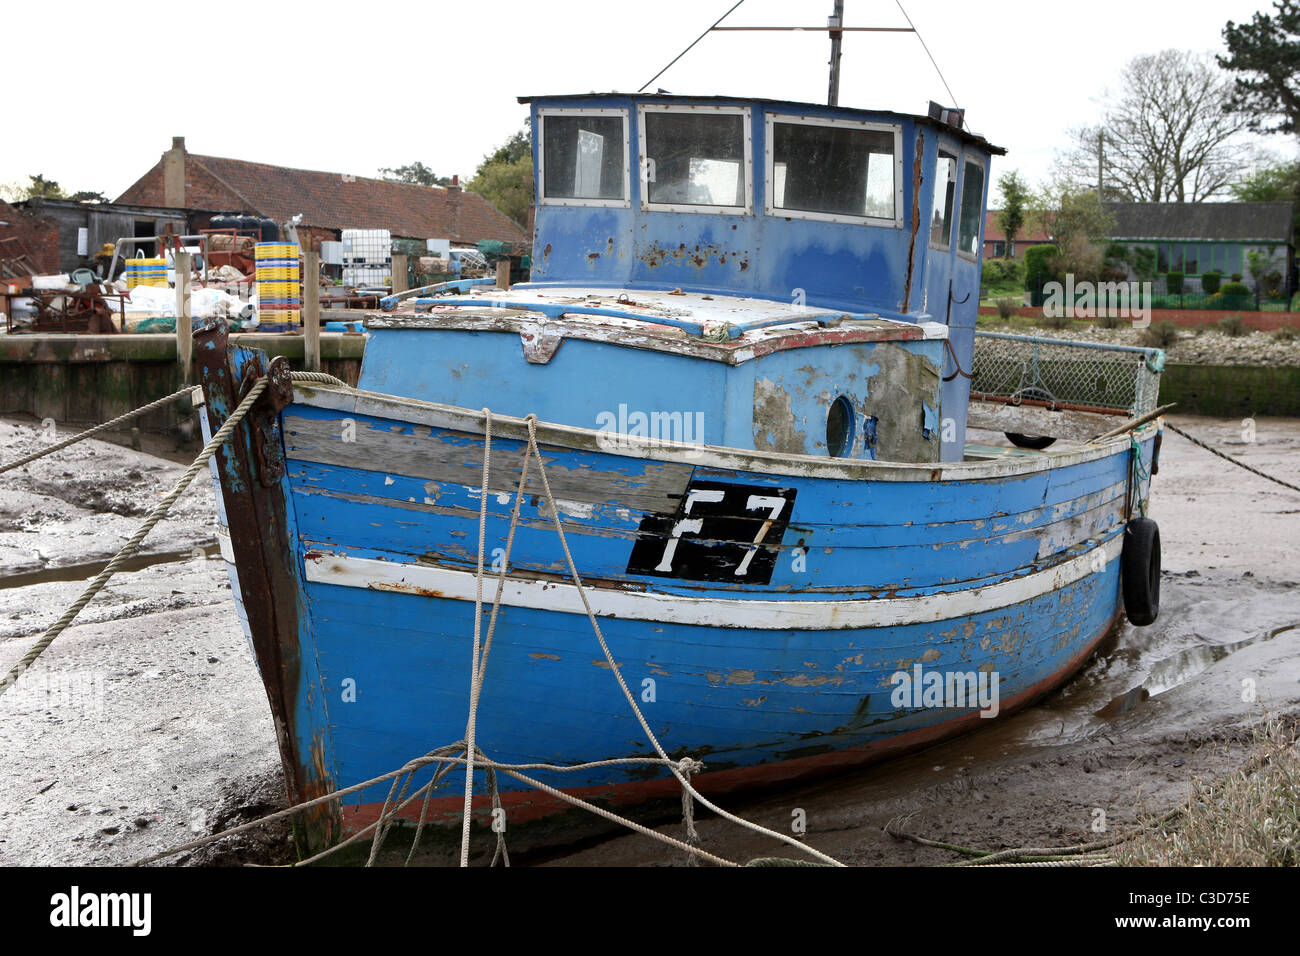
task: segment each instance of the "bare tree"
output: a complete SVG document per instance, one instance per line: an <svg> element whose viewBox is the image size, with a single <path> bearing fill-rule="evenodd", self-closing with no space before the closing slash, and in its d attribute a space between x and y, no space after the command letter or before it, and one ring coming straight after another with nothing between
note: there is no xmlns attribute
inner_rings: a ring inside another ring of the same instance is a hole
<svg viewBox="0 0 1300 956"><path fill-rule="evenodd" d="M1173 49L1132 59L1123 70L1119 91L1104 96L1102 123L1071 130L1072 147L1057 156L1057 172L1077 181L1098 185L1104 200L1160 202L1198 202L1224 195L1250 165L1255 150L1241 134L1247 127L1248 117L1223 110L1232 95L1233 83L1215 64L1212 57Z"/></svg>

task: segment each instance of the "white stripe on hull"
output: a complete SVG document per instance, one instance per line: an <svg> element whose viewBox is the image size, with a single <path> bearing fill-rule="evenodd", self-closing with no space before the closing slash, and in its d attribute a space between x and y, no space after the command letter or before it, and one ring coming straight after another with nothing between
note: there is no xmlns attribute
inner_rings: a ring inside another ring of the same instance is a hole
<svg viewBox="0 0 1300 956"><path fill-rule="evenodd" d="M1124 534L1117 534L1100 547L1048 569L979 588L912 597L842 600L781 600L698 597L587 586L585 590L593 611L597 616L650 622L767 630L831 630L897 626L961 618L1021 603L1067 586L1097 572L1120 557ZM304 563L308 582L470 601L474 601L476 589L473 572L315 552ZM579 591L573 584L507 577L503 591L502 605L585 615ZM495 575L485 571L484 596L488 602L496 592Z"/></svg>
<svg viewBox="0 0 1300 956"><path fill-rule="evenodd" d="M228 564L232 565L236 564L232 543L229 530L225 524L218 524L216 531L216 536L219 546L221 556Z"/></svg>

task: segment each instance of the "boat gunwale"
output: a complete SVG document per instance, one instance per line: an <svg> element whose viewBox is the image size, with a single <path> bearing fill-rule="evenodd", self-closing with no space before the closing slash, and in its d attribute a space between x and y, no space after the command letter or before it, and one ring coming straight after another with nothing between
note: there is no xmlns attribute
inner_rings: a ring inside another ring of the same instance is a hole
<svg viewBox="0 0 1300 956"><path fill-rule="evenodd" d="M1104 459L1128 451L1134 438L1141 444L1162 431L1164 416L1099 443L977 461L918 463L836 458L649 439L594 429L539 421L535 425L538 444L657 463L690 465L701 468L781 476L849 481L981 481L1025 477L1057 469ZM483 435L484 411L364 390L294 382L294 403L311 407L393 419L409 424ZM492 412L493 438L527 442L529 437L526 419Z"/></svg>

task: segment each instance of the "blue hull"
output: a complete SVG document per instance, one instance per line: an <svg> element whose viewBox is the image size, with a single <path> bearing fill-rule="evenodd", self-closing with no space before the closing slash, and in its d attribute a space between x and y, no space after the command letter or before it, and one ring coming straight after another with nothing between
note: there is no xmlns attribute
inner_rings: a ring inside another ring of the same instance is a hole
<svg viewBox="0 0 1300 956"><path fill-rule="evenodd" d="M1081 450L931 467L805 460L776 473L734 467L770 459L726 453L611 454L581 436L559 443L570 431L540 434L571 550L621 672L667 752L704 761L701 790L719 792L855 765L961 733L1023 705L1068 678L1113 626L1121 610L1120 566L1132 457L1128 438ZM299 387L274 425L284 446L284 474L270 490L285 502L282 560L297 647L280 679L286 741L302 781L297 798L354 785L465 736L484 436L468 425L479 413L384 396ZM498 762L569 764L652 754L581 610L534 470L523 504L476 726L479 747ZM756 548L735 544L728 576L706 560L708 530L680 538L669 562L667 524L652 518L693 491L734 487L782 496L791 506L779 538ZM518 421L495 421L482 592L491 602L525 444ZM638 766L535 776L565 790L620 803L676 792L667 770ZM996 674L992 700L921 697L919 677ZM563 806L502 776L503 798L515 822ZM342 813L349 827L372 821L388 792L385 783L345 798ZM457 815L464 775L452 772L434 804L434 817ZM753 549L769 559L755 579L735 574L736 558ZM227 545L234 592L246 622L240 586L245 569ZM1138 432L1144 460L1150 462L1157 425ZM228 474L220 484L227 508L239 488ZM651 542L649 562L633 553ZM1148 489L1139 478L1134 501Z"/></svg>

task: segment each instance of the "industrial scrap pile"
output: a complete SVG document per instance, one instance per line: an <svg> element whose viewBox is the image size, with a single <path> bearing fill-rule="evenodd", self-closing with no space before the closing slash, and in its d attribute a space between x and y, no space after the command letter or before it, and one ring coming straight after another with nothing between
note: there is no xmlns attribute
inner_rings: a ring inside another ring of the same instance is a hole
<svg viewBox="0 0 1300 956"><path fill-rule="evenodd" d="M82 332L91 333L175 331L176 291L168 285L137 285L129 290L127 281L76 283L67 275L33 277L20 284L10 281L2 291L7 291L9 330L15 332ZM204 320L214 317L226 317L234 327L255 328L257 324L257 299L255 291L246 299L214 285L191 289L190 310L193 320ZM224 266L213 270L213 277L222 280L244 278L234 267Z"/></svg>

